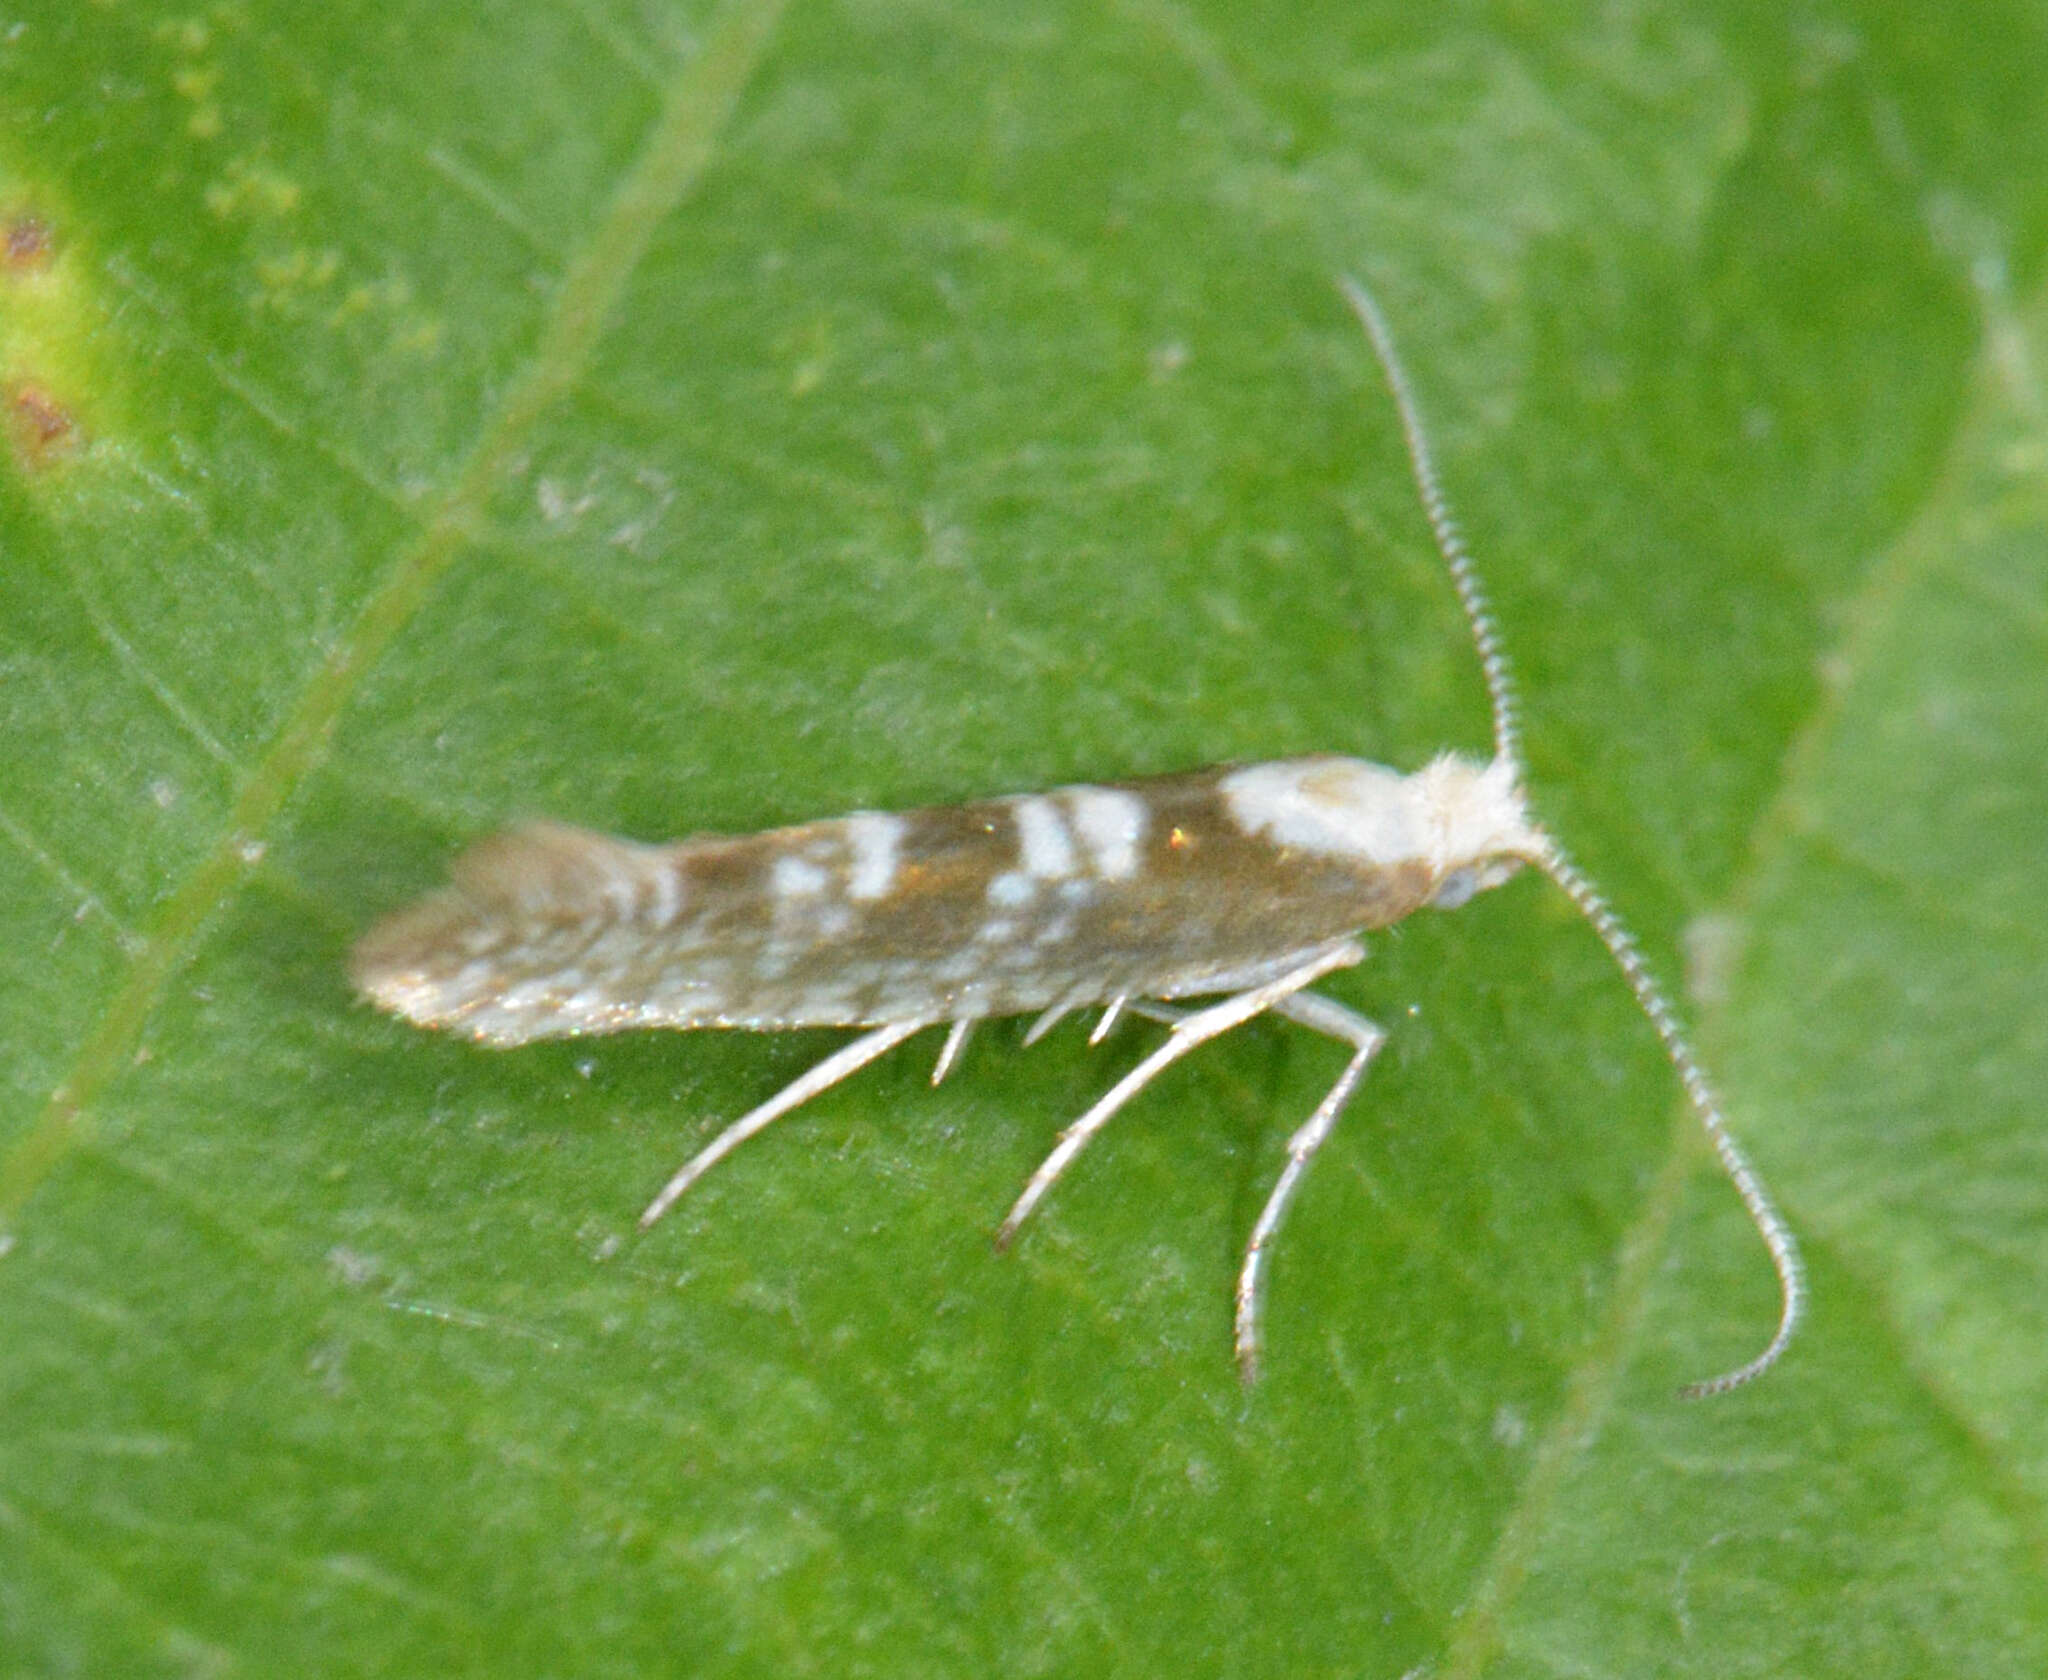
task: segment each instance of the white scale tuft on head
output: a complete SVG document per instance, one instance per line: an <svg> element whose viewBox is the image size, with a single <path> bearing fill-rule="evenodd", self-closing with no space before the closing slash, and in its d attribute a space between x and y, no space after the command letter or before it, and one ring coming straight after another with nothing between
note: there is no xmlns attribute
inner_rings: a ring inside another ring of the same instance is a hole
<svg viewBox="0 0 2048 1680"><path fill-rule="evenodd" d="M1540 863L1550 852L1549 838L1529 820L1516 766L1501 758L1484 765L1454 754L1445 754L1408 779L1420 804L1433 849L1430 859L1440 881L1431 902L1439 909L1456 909L1478 892L1503 883L1524 863Z"/></svg>

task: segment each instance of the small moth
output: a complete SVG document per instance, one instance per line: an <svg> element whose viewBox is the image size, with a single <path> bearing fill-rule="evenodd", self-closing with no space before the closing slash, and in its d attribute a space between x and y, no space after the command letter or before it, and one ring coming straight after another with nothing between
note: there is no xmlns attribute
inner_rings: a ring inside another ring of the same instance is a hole
<svg viewBox="0 0 2048 1680"><path fill-rule="evenodd" d="M860 1028L862 1033L720 1132L666 1182L639 1220L645 1228L737 1146L916 1033L946 1026L932 1082L946 1078L978 1021L1032 1012L1027 1045L1070 1011L1101 1007L1095 1043L1128 1011L1167 1023L1166 1037L1062 1133L997 1229L1003 1247L1092 1138L1140 1091L1194 1048L1264 1014L1279 1015L1345 1046L1349 1063L1287 1145L1287 1160L1249 1234L1236 1285L1233 1341L1242 1376L1257 1374L1265 1258L1304 1175L1386 1038L1381 1027L1311 987L1364 957L1359 936L1424 908L1453 909L1530 865L1560 887L1604 944L1659 1039L1713 1148L1767 1249L1782 1293L1777 1330L1750 1362L1682 1391L1691 1397L1722 1393L1753 1380L1780 1359L1802 1314L1806 1287L1796 1242L1734 1138L1675 1014L1615 911L1526 808L1514 685L1494 618L1442 491L1413 391L1380 308L1360 283L1338 282L1374 349L1398 413L1419 498L1473 636L1494 719L1490 761L1448 753L1410 775L1344 756L1319 756L1085 786L891 814L867 812L745 836L702 836L651 846L556 824L532 824L483 841L455 860L451 886L379 921L353 950L352 980L371 1001L419 1025L457 1029L490 1047L639 1028Z"/></svg>

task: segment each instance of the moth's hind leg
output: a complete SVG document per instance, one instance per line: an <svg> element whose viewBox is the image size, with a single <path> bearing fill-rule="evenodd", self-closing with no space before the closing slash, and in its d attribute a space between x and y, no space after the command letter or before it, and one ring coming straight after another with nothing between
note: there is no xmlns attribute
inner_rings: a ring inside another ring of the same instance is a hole
<svg viewBox="0 0 2048 1680"><path fill-rule="evenodd" d="M935 1023L933 1017L887 1024L862 1035L806 1071L777 1094L730 1124L670 1178L639 1219L642 1230L659 1220L692 1184L727 1154L775 1121L854 1073L912 1035ZM957 1055L957 1034L948 1038L948 1050Z"/></svg>
<svg viewBox="0 0 2048 1680"><path fill-rule="evenodd" d="M1259 1318L1261 1285L1267 1250L1312 1159L1334 1129L1337 1118L1355 1092L1371 1060L1386 1040L1386 1032L1373 1022L1321 995L1301 991L1274 1002L1273 1012L1352 1046L1353 1058L1309 1119L1288 1140L1288 1159L1261 1212L1248 1241L1236 1288L1235 1349L1242 1381L1256 1380L1260 1342Z"/></svg>

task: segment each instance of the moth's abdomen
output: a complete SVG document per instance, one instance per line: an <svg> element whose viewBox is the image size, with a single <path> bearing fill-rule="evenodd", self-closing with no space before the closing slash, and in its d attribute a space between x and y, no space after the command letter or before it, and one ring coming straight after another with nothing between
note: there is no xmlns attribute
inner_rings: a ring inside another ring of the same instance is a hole
<svg viewBox="0 0 2048 1680"><path fill-rule="evenodd" d="M1170 997L1235 986L1329 938L1392 921L1430 898L1438 872L1418 856L1381 858L1275 822L1270 779L1366 773L1399 790L1408 780L1349 760L1306 760L1236 772L1219 770L890 814L868 813L741 837L706 837L653 847L550 824L519 829L481 843L457 860L451 886L378 923L356 947L351 975L369 998L419 1024L454 1028L495 1044L647 1026L770 1028L972 1018L1101 1003L1122 995Z"/></svg>

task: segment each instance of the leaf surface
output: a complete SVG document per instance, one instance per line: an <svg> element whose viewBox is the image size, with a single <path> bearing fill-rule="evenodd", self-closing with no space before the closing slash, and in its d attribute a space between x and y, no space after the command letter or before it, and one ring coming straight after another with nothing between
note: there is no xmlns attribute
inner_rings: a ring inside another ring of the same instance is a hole
<svg viewBox="0 0 2048 1680"><path fill-rule="evenodd" d="M20 1673L1973 1675L2045 1668L2042 1145L2048 599L2040 22L2025 8L1841 8L1785 25L1736 6L1475 15L1409 7L866 5L86 8L32 0L0 42L1 761L0 1648ZM1672 1397L1760 1346L1775 1309L1766 1265L1612 967L1555 894L1529 879L1394 930L1329 990L1396 1030L1279 1242L1265 1382L1244 1394L1229 1363L1229 1284L1287 1137L1339 1070L1340 1051L1281 1023L1254 1024L1176 1069L1093 1146L1007 1257L987 1235L1055 1134L1152 1040L992 1027L936 1092L921 1040L745 1148L644 1237L632 1216L685 1153L840 1039L660 1034L493 1052L404 1030L348 995L349 942L481 834L541 814L651 839L1321 749L1407 766L1487 739L1477 666L1415 504L1389 403L1331 277L1363 273L1393 316L1524 685L1536 801L1676 979L1735 1119L1807 1246L1814 1316L1782 1370L1717 1404Z"/></svg>

